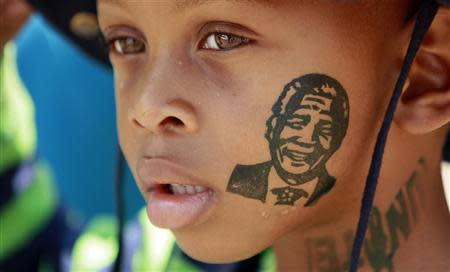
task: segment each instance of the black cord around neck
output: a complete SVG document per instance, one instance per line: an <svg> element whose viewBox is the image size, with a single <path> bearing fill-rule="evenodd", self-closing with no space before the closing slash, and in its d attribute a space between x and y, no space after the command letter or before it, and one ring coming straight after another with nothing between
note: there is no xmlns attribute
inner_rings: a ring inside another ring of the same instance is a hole
<svg viewBox="0 0 450 272"><path fill-rule="evenodd" d="M385 147L387 137L393 118L396 107L403 87L410 70L412 63L421 43L437 12L439 6L437 2L433 0L423 0L422 4L418 12L416 23L410 43L407 52L404 63L394 90L384 118L382 126L379 132L372 157L372 161L366 181L357 229L353 245L351 256L349 271L353 272L357 271L359 259L372 207ZM123 179L125 166L125 160L122 153L119 148L117 159L115 183L117 210L118 232L117 236L118 242L118 253L113 268L114 272L121 272L123 249L123 237L125 216L124 201ZM450 1L446 0L439 0L440 3L450 5Z"/></svg>
<svg viewBox="0 0 450 272"><path fill-rule="evenodd" d="M373 154L369 172L366 181L361 207L359 220L352 250L349 271L353 272L357 271L362 245L363 244L370 215L372 209L374 197L381 167L385 145L396 107L400 98L403 87L409 73L412 63L421 43L433 20L437 12L439 6L437 2L433 0L423 0L417 16L416 22L412 36L398 80L396 84L380 130L377 139Z"/></svg>

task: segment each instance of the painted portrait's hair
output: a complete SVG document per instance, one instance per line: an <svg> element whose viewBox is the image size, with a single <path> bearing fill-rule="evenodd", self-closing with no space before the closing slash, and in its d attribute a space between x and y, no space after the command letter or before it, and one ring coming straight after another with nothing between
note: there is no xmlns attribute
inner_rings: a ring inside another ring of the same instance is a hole
<svg viewBox="0 0 450 272"><path fill-rule="evenodd" d="M272 115L267 121L267 131L265 136L269 143L271 153L273 160L276 155L277 143L273 140L278 138L286 123L290 116L300 108L303 98L307 95L313 95L320 96L331 99L330 114L332 118L331 132L332 136L330 149L326 150L322 163L323 164L329 159L340 146L346 133L349 120L349 102L346 92L339 82L329 76L321 74L308 74L295 79L285 86L279 98L272 108Z"/></svg>

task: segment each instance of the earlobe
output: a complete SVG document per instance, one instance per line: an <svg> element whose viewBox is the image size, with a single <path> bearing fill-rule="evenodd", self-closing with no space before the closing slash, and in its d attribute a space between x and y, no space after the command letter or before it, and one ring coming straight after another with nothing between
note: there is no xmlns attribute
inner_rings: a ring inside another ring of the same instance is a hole
<svg viewBox="0 0 450 272"><path fill-rule="evenodd" d="M397 110L395 117L396 124L401 128L410 133L417 134L423 134L428 133L441 127L450 122L450 49L450 17L447 12L442 15L438 16L432 26L422 47L419 51L415 60L408 78L408 84L405 85Z"/></svg>

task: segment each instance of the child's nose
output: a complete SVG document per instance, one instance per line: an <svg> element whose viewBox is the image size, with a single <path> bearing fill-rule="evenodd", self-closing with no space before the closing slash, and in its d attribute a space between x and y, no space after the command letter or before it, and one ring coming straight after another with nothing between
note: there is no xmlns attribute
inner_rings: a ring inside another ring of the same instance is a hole
<svg viewBox="0 0 450 272"><path fill-rule="evenodd" d="M154 105L138 106L136 110L131 110L129 113L129 119L133 128L142 131L147 131L153 133L177 133L181 134L186 133L195 133L198 129L198 120L195 112L192 106L187 102L180 99L174 100L159 106Z"/></svg>
<svg viewBox="0 0 450 272"><path fill-rule="evenodd" d="M187 74L189 68L183 65L179 65L179 61L174 60L170 54L162 54L153 64L147 72L147 76L142 78L141 86L146 86L141 89L139 94L131 107L129 115L133 127L141 131L145 130L154 133L192 133L197 131L199 127L199 122L197 113L193 103L195 99L188 90L195 90L196 86L192 85L192 81Z"/></svg>

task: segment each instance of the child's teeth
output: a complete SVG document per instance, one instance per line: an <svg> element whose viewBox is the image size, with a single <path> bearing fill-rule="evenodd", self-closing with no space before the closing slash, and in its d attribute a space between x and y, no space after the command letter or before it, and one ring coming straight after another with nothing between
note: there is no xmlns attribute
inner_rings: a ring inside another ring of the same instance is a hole
<svg viewBox="0 0 450 272"><path fill-rule="evenodd" d="M185 188L183 185L174 184L172 185L174 189L174 194L184 194L186 193Z"/></svg>
<svg viewBox="0 0 450 272"><path fill-rule="evenodd" d="M201 193L207 190L206 189L206 188L202 186L186 185L175 184L171 184L171 188L172 192L176 195L181 194L192 194Z"/></svg>
<svg viewBox="0 0 450 272"><path fill-rule="evenodd" d="M194 194L196 192L194 186L190 185L184 185L185 189L186 189L186 193L189 194Z"/></svg>
<svg viewBox="0 0 450 272"><path fill-rule="evenodd" d="M195 190L198 194L199 193L203 192L207 189L202 186L195 186Z"/></svg>
<svg viewBox="0 0 450 272"><path fill-rule="evenodd" d="M174 184L171 184L171 189L174 194L179 194L179 192L178 185Z"/></svg>

